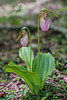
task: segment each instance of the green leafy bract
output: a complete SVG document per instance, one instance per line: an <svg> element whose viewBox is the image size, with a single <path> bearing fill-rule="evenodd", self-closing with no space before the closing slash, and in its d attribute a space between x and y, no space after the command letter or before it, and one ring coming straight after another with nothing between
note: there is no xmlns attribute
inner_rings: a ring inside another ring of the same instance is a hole
<svg viewBox="0 0 67 100"><path fill-rule="evenodd" d="M41 84L42 86L48 75L51 75L52 72L55 68L55 62L53 61L55 61L53 56L49 53L45 54L47 53L42 54L44 53L40 53L39 56L39 67L37 67L38 65L38 54L36 57L33 62L32 68L32 72L37 72L39 76L41 81Z"/></svg>
<svg viewBox="0 0 67 100"><path fill-rule="evenodd" d="M58 17L56 18L60 18L52 11L47 9L45 10L53 14L53 16Z"/></svg>
<svg viewBox="0 0 67 100"><path fill-rule="evenodd" d="M46 11L49 12L54 16L58 18L58 16L52 11L45 8L43 8L42 10L41 8L40 14L41 12L41 11L45 11L46 13Z"/></svg>
<svg viewBox="0 0 67 100"><path fill-rule="evenodd" d="M17 41L21 38L22 34L22 32L20 32L19 35L16 40Z"/></svg>
<svg viewBox="0 0 67 100"><path fill-rule="evenodd" d="M35 72L31 72L27 70L27 69L22 66L17 65L12 62L10 62L9 65L5 65L4 69L8 72L12 72L18 75L22 78L24 79L24 80L27 84L32 93L38 95L40 87L40 79L37 73Z"/></svg>
<svg viewBox="0 0 67 100"><path fill-rule="evenodd" d="M32 69L32 62L34 57L33 52L30 48L31 47L22 47L21 49L20 47L19 53L20 59L21 57L23 61L24 60L27 66L27 68L30 72ZM31 53L31 61L30 58L30 51Z"/></svg>

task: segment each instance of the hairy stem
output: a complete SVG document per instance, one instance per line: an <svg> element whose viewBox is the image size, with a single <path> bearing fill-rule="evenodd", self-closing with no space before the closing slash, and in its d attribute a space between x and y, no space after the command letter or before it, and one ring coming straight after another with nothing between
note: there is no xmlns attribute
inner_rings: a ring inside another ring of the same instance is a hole
<svg viewBox="0 0 67 100"><path fill-rule="evenodd" d="M38 21L38 66L37 71L38 73L39 66L39 62L40 56L39 58L40 50L40 45L39 34L39 28L40 18L40 14L39 12Z"/></svg>
<svg viewBox="0 0 67 100"><path fill-rule="evenodd" d="M27 28L30 38L30 61L31 67L30 71L32 71L32 67L31 58L32 49L31 40L31 35L29 29Z"/></svg>

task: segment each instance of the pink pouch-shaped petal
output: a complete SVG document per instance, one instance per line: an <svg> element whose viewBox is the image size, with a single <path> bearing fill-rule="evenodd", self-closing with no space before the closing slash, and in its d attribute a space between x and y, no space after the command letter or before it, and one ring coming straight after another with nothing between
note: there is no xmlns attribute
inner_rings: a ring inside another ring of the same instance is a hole
<svg viewBox="0 0 67 100"><path fill-rule="evenodd" d="M23 34L23 36L20 40L21 45L26 47L28 44L28 35L27 34Z"/></svg>
<svg viewBox="0 0 67 100"><path fill-rule="evenodd" d="M42 31L47 31L49 28L49 21L47 20L46 22L45 19L41 18L40 22L40 26Z"/></svg>
<svg viewBox="0 0 67 100"><path fill-rule="evenodd" d="M49 28L50 24L48 20L46 22L46 32Z"/></svg>

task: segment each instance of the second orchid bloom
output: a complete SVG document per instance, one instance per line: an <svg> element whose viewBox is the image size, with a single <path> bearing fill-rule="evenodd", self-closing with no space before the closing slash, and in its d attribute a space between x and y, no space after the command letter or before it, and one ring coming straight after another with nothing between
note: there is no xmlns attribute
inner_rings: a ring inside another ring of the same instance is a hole
<svg viewBox="0 0 67 100"><path fill-rule="evenodd" d="M48 13L44 12L41 12L40 17L40 26L42 31L47 31L48 30L50 25L48 20L46 20L46 14Z"/></svg>
<svg viewBox="0 0 67 100"><path fill-rule="evenodd" d="M25 29L24 31L23 29L22 34L23 36L20 40L21 45L25 47L28 46L28 34Z"/></svg>

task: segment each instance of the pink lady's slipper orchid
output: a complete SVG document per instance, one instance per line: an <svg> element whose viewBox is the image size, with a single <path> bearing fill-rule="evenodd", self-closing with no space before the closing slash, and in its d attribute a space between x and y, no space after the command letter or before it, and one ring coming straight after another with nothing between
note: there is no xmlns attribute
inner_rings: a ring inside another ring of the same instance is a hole
<svg viewBox="0 0 67 100"><path fill-rule="evenodd" d="M47 31L49 28L49 22L50 21L46 20L46 12L42 12L40 16L40 26L42 31Z"/></svg>
<svg viewBox="0 0 67 100"><path fill-rule="evenodd" d="M25 47L28 45L28 35L26 31L24 29L22 32L23 36L20 40L21 45Z"/></svg>

